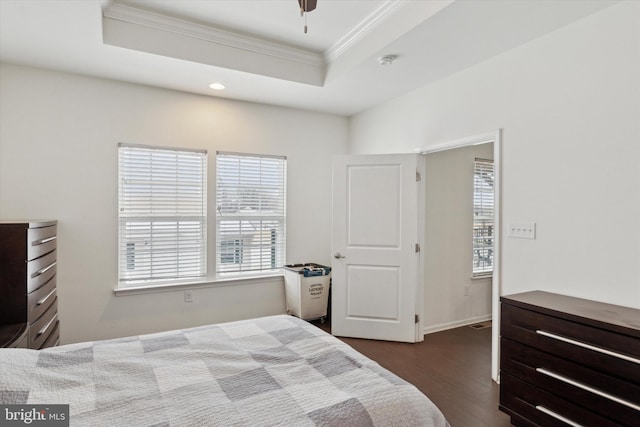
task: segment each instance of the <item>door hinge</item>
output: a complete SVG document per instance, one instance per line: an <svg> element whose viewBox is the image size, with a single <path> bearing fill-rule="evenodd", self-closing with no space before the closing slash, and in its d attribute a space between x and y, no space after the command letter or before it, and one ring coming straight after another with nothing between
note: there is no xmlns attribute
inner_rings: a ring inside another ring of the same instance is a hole
<svg viewBox="0 0 640 427"><path fill-rule="evenodd" d="M415 252L418 253L419 253L421 249L419 244L417 242L415 245Z"/></svg>
<svg viewBox="0 0 640 427"><path fill-rule="evenodd" d="M418 324L420 320L420 319L419 315L416 314L415 317L415 323Z"/></svg>
<svg viewBox="0 0 640 427"><path fill-rule="evenodd" d="M421 175L419 171L416 171L416 181L419 182L421 181Z"/></svg>

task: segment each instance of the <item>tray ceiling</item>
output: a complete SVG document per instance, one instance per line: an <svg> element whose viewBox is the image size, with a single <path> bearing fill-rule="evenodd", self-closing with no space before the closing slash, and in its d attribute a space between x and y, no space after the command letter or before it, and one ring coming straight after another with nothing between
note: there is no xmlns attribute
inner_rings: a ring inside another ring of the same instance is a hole
<svg viewBox="0 0 640 427"><path fill-rule="evenodd" d="M318 0L317 9L307 14L309 32L303 33L304 20L300 16L297 0L123 0L113 1L83 0L1 0L0 5L0 61L47 68L202 94L345 115L350 115L471 66L543 35L615 3L611 0L583 0L544 2L533 0L505 1L421 0ZM380 67L378 58L384 55L397 55L391 66ZM211 82L222 82L228 89L215 93L208 87Z"/></svg>

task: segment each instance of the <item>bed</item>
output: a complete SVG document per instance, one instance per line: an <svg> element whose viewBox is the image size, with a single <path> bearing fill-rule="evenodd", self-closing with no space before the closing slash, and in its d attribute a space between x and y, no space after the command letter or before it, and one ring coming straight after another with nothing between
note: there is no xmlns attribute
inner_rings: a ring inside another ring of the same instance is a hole
<svg viewBox="0 0 640 427"><path fill-rule="evenodd" d="M275 426L448 426L444 416L428 398L414 387L320 329L297 318L282 315L110 340L65 345L42 350L0 349L0 404L69 404L71 425L106 426Z"/></svg>

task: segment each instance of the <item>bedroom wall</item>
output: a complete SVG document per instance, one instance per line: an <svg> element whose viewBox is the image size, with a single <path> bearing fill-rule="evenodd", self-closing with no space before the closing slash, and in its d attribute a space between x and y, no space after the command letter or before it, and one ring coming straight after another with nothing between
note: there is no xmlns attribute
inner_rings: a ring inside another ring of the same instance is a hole
<svg viewBox="0 0 640 427"><path fill-rule="evenodd" d="M472 279L473 191L474 158L493 159L493 143L488 143L433 153L426 155L424 176L425 188L425 236L424 241L425 273L424 314L425 334L441 330L491 319L491 278L482 278Z"/></svg>
<svg viewBox="0 0 640 427"><path fill-rule="evenodd" d="M404 152L503 128L502 165L503 225L502 294L539 289L633 307L640 306L640 122L640 3L627 0L468 69L366 111L352 118L350 132L350 150L353 154ZM537 238L533 240L507 238L507 224L521 221L537 222Z"/></svg>
<svg viewBox="0 0 640 427"><path fill-rule="evenodd" d="M215 268L213 245L215 234L215 150L287 155L288 159L288 263L311 261L326 264L330 263L331 157L346 152L349 120L342 117L196 95L94 78L3 64L0 72L0 218L53 218L59 220L58 292L62 342L67 343L144 333L285 312L283 278L225 286L194 288L194 303L185 303L183 291L114 297L113 289L117 284L117 143L122 142L207 149L209 153L209 271Z"/></svg>

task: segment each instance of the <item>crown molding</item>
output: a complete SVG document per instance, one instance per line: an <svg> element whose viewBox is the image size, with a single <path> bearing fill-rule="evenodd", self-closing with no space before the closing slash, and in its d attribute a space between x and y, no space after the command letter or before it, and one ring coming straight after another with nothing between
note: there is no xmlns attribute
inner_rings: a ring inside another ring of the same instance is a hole
<svg viewBox="0 0 640 427"><path fill-rule="evenodd" d="M375 10L348 33L328 49L324 53L324 57L327 64L333 62L350 49L354 45L361 40L391 16L398 12L402 8L407 5L408 0L388 0Z"/></svg>
<svg viewBox="0 0 640 427"><path fill-rule="evenodd" d="M103 17L112 19L191 37L220 45L286 60L324 68L326 64L323 54L259 38L182 19L106 0L106 5L103 6Z"/></svg>

